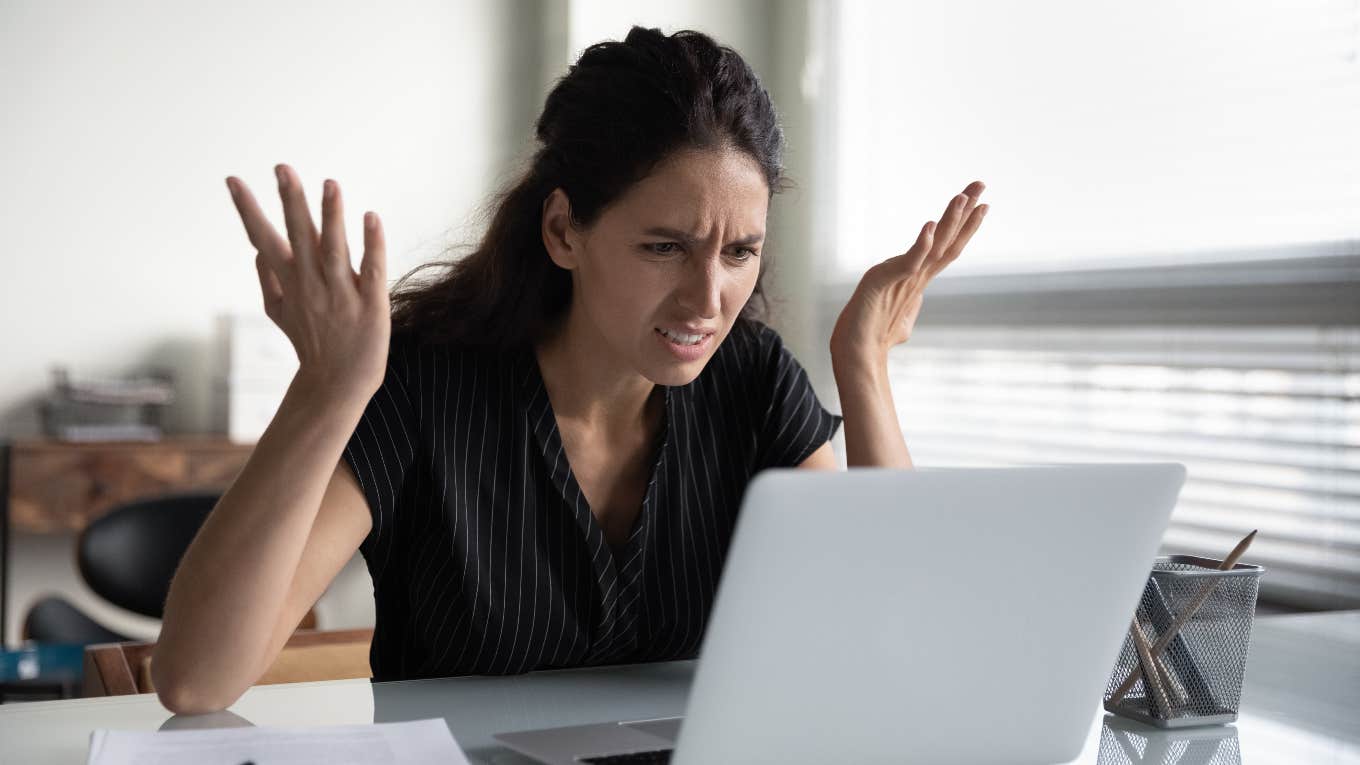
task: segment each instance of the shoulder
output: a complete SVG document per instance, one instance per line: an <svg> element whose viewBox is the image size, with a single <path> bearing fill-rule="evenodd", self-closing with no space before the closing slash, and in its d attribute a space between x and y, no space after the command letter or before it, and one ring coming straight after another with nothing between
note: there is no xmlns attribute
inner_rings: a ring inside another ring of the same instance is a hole
<svg viewBox="0 0 1360 765"><path fill-rule="evenodd" d="M424 427L434 411L451 414L451 406L455 401L467 411L492 408L522 388L528 375L520 353L496 351L423 339L406 332L394 332L389 341L386 373L378 394L385 394L408 411L414 427Z"/></svg>
<svg viewBox="0 0 1360 765"><path fill-rule="evenodd" d="M451 377L463 376L474 373L507 372L519 366L522 354L515 352L498 352L481 348L429 340L408 332L393 332L389 345L389 364L407 383L440 382Z"/></svg>

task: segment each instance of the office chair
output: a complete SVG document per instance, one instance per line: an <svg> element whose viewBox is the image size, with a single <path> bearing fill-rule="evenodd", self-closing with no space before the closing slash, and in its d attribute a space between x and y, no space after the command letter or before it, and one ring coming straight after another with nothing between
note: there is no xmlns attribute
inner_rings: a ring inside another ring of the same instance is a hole
<svg viewBox="0 0 1360 765"><path fill-rule="evenodd" d="M77 541L77 562L81 575L93 591L113 604L145 616L161 618L173 574L193 538L221 496L219 492L207 493L200 492L169 495L131 502L115 508L86 527Z"/></svg>
<svg viewBox="0 0 1360 765"><path fill-rule="evenodd" d="M220 492L189 492L136 500L116 507L84 528L77 541L77 565L83 579L95 593L117 606L153 618L162 618L164 605L174 573L189 544L221 496ZM60 596L46 596L31 608L24 623L24 637L40 642L77 643L85 644L127 641L131 639L99 624ZM309 610L299 626L304 629L315 628L315 613Z"/></svg>
<svg viewBox="0 0 1360 765"><path fill-rule="evenodd" d="M220 496L217 492L192 492L136 500L118 506L86 526L76 541L77 565L84 581L94 592L115 605L145 616L161 619L170 581L181 557ZM40 642L85 643L121 642L132 639L98 623L61 596L46 596L33 605L24 621L24 637Z"/></svg>

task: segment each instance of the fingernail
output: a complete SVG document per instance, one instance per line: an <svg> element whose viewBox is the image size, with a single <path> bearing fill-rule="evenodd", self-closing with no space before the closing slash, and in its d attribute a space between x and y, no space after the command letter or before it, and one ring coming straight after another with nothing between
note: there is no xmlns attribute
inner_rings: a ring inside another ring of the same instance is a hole
<svg viewBox="0 0 1360 765"><path fill-rule="evenodd" d="M328 201L334 198L334 185L332 181L326 180L323 184L323 198Z"/></svg>
<svg viewBox="0 0 1360 765"><path fill-rule="evenodd" d="M282 166L276 166L276 175L279 183L282 187L287 184L287 177L285 172Z"/></svg>
<svg viewBox="0 0 1360 765"><path fill-rule="evenodd" d="M367 229L372 230L376 228L375 215L371 212L366 212L364 216L364 224Z"/></svg>

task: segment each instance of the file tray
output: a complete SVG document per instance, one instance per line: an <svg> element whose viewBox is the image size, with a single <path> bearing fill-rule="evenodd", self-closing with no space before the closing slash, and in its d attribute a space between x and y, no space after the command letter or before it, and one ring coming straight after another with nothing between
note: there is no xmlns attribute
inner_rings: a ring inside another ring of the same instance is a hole
<svg viewBox="0 0 1360 765"><path fill-rule="evenodd" d="M1158 727L1171 728L1228 723L1237 719L1252 624L1262 566L1240 563L1226 571L1217 570L1222 561L1184 555L1157 558L1141 596L1135 618L1152 650L1165 643L1153 662L1154 668L1144 667L1131 631L1127 635L1105 693L1104 708L1110 713ZM1113 703L1113 693L1132 671L1138 678L1123 698ZM1148 672L1158 673L1150 684ZM1168 641L1165 636L1174 630L1174 636Z"/></svg>

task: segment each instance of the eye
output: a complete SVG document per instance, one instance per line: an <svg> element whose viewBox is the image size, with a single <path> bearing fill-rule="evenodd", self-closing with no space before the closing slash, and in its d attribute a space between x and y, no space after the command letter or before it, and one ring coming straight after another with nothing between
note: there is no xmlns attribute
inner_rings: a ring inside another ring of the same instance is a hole
<svg viewBox="0 0 1360 765"><path fill-rule="evenodd" d="M758 253L752 248L746 247L742 247L737 249L738 256L736 259L740 261L745 261L758 256Z"/></svg>
<svg viewBox="0 0 1360 765"><path fill-rule="evenodd" d="M644 247L650 251L660 255L667 255L679 252L680 245L676 242L662 242L644 245Z"/></svg>

